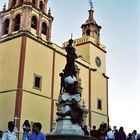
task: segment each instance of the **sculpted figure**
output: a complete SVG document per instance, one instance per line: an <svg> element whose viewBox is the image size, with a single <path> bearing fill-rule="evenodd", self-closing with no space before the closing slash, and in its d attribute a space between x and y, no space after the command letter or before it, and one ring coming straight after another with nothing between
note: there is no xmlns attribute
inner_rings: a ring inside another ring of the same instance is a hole
<svg viewBox="0 0 140 140"><path fill-rule="evenodd" d="M71 39L70 38L69 43L66 47L67 48L65 48L67 53L66 58L67 63L64 70L64 74L65 78L67 76L73 75L76 76L75 61L75 60L77 57L77 56L75 52L75 48L71 45L73 44L73 40Z"/></svg>
<svg viewBox="0 0 140 140"><path fill-rule="evenodd" d="M76 60L77 56L75 52L75 48L72 45L74 40L70 39L68 44L65 49L67 53L66 58L66 62L67 62L64 70L58 75L61 77L60 92L60 93L58 101L61 107L59 109L57 113L58 116L63 117L70 116L73 124L77 123L80 125L82 121L83 112L80 105L81 95L80 84L79 86L78 79L79 75L78 71L78 67L76 67L75 62L75 58Z"/></svg>

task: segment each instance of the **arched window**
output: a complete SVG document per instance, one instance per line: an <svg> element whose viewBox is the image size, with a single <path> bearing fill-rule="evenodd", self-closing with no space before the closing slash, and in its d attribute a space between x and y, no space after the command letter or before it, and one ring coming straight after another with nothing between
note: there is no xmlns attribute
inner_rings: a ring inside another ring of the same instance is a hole
<svg viewBox="0 0 140 140"><path fill-rule="evenodd" d="M90 35L90 31L89 28L86 32L87 35Z"/></svg>
<svg viewBox="0 0 140 140"><path fill-rule="evenodd" d="M36 5L36 0L32 0L33 5Z"/></svg>
<svg viewBox="0 0 140 140"><path fill-rule="evenodd" d="M47 25L44 21L42 24L42 34L46 35L47 31Z"/></svg>
<svg viewBox="0 0 140 140"><path fill-rule="evenodd" d="M31 27L35 29L37 29L37 18L34 16L32 16Z"/></svg>
<svg viewBox="0 0 140 140"><path fill-rule="evenodd" d="M14 25L14 31L16 31L20 29L20 20L21 16L19 15L18 14L15 18Z"/></svg>
<svg viewBox="0 0 140 140"><path fill-rule="evenodd" d="M44 2L40 1L39 7L42 12L43 10L43 3Z"/></svg>
<svg viewBox="0 0 140 140"><path fill-rule="evenodd" d="M8 19L6 19L4 23L4 34L8 34L9 30L9 26L10 20Z"/></svg>
<svg viewBox="0 0 140 140"><path fill-rule="evenodd" d="M12 6L15 6L16 4L16 0L13 0L12 2Z"/></svg>

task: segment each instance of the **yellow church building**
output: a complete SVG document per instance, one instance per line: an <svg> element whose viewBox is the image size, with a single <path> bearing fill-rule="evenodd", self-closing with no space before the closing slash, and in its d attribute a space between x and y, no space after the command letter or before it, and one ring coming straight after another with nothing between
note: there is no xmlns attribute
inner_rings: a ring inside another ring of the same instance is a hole
<svg viewBox="0 0 140 140"><path fill-rule="evenodd" d="M34 122L41 122L43 126L43 132L48 133L53 129L56 118L56 105L58 98L60 87L60 80L59 73L64 69L65 63L65 55L66 57L65 48L67 41L60 47L51 41L51 33L53 18L50 9L46 12L48 0L9 0L8 9L4 8L0 13L0 130L4 131L7 130L7 122L16 118L15 121L16 125L20 132L22 131L22 125L25 120L28 120ZM83 89L82 92L82 101L84 100L86 108L88 112L86 123L91 128L93 124L99 127L100 123L104 122L108 123L109 119L108 112L108 78L106 75L106 53L105 46L100 43L100 32L101 26L98 25L94 19L93 9L89 9L89 16L85 23L81 25L82 31L81 38L75 39L73 44L76 49L76 53L80 56L75 62L80 70L81 85Z"/></svg>

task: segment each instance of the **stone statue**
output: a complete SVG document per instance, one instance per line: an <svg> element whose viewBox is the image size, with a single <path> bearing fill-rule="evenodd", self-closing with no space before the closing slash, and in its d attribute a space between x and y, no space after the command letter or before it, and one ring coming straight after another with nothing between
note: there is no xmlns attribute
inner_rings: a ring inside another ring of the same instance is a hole
<svg viewBox="0 0 140 140"><path fill-rule="evenodd" d="M69 43L66 47L65 49L67 53L66 57L67 63L64 70L64 75L65 77L71 75L72 75L76 76L75 61L75 60L77 57L76 52L75 54L75 49L72 45L73 41L71 38L69 41Z"/></svg>
<svg viewBox="0 0 140 140"><path fill-rule="evenodd" d="M76 52L75 54L75 49L72 45L73 41L74 40L70 39L68 44L65 49L67 54L66 57L66 65L63 71L59 75L61 78L60 90L60 94L58 100L57 109L57 113L56 113L58 117L57 120L57 127L55 131L54 130L54 134L62 134L60 133L69 134L75 134L84 135L84 134L81 128L82 123L83 119L83 111L80 103L81 99L81 94L82 90L79 75L79 71L78 66L75 65L75 60L77 57Z"/></svg>

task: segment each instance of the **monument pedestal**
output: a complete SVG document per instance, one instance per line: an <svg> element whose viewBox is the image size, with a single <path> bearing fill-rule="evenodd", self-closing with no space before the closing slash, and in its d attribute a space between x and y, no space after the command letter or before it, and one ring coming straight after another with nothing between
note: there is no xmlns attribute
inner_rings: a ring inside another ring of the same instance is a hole
<svg viewBox="0 0 140 140"><path fill-rule="evenodd" d="M76 123L77 124L73 124L71 120L71 117L69 116L65 117L59 117L57 120L57 124L56 129L49 135L67 135L65 134L70 135L77 135L84 136L84 134L83 130L82 130L80 125Z"/></svg>
<svg viewBox="0 0 140 140"><path fill-rule="evenodd" d="M75 49L72 45L73 41L71 38L69 41L69 43L65 48L67 53L66 58L67 63L63 72L59 74L61 78L61 82L60 93L58 100L57 109L57 115L58 117L56 121L57 121L57 125L55 130L48 135L47 136L47 140L90 140L89 137L84 136L84 133L81 127L82 124L84 119L83 118L83 111L81 105L81 96L82 90L79 77L79 71L78 66L76 69L75 60L77 57L76 52L75 54Z"/></svg>

